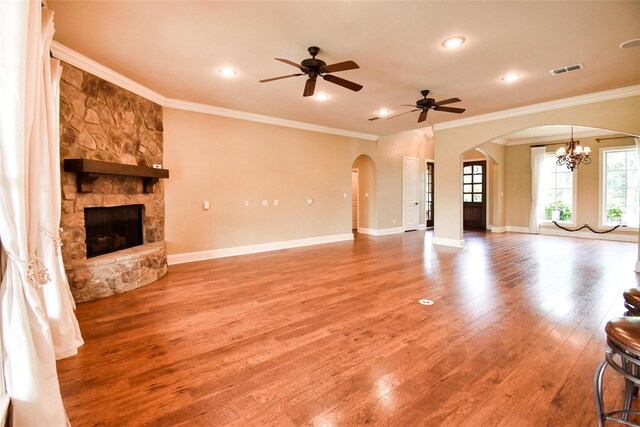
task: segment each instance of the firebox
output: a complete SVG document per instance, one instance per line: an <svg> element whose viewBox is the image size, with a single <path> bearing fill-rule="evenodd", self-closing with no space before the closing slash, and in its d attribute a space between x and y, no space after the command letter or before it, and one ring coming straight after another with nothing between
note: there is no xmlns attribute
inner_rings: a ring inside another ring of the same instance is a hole
<svg viewBox="0 0 640 427"><path fill-rule="evenodd" d="M84 208L86 236L87 259L89 258L108 253L143 244L143 228L142 224L143 212L143 205L126 205L128 206Z"/></svg>

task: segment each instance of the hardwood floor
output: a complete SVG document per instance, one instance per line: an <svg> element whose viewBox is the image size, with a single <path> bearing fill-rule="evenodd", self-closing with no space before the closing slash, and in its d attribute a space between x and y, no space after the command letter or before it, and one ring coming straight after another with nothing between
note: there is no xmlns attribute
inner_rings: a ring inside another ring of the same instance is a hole
<svg viewBox="0 0 640 427"><path fill-rule="evenodd" d="M414 232L382 237L359 235L355 241L171 266L167 276L152 285L124 294L78 305L77 314L86 343L77 356L57 362L66 411L73 426L108 425L352 426L365 424L403 426L457 426L596 425L592 388L594 369L605 353L605 321L623 314L622 290L640 283L633 270L637 257L637 244L521 234L465 232L466 246L461 250L432 246L430 232ZM607 405L621 404L621 381L608 370L605 379ZM417 304L422 297L435 301L431 307Z"/></svg>

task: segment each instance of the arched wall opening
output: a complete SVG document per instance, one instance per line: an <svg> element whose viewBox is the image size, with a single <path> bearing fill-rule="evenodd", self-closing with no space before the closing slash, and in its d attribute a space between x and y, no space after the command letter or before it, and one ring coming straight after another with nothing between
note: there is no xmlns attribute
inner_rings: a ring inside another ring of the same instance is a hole
<svg viewBox="0 0 640 427"><path fill-rule="evenodd" d="M464 162L482 160L486 162L486 172L487 180L485 194L487 199L486 208L486 229L496 232L500 232L504 231L505 225L504 221L505 213L504 199L505 173L505 146L492 143L485 143L463 153L462 158Z"/></svg>
<svg viewBox="0 0 640 427"><path fill-rule="evenodd" d="M640 135L640 122L637 118L640 110L640 96L635 95L626 97L536 112L454 127L435 127L435 159L439 166L436 170L435 191L439 195L435 213L434 244L458 247L464 246L462 219L462 189L461 176L463 153L475 147L491 144L498 145L490 142L502 136L526 128L541 126L570 124L595 128L605 129L631 135Z"/></svg>
<svg viewBox="0 0 640 427"><path fill-rule="evenodd" d="M361 154L352 162L352 179L354 179L353 173L357 172L357 182L352 182L352 192L351 196L352 204L352 216L348 219L351 223L355 222L358 232L368 233L377 228L376 195L376 167L374 161L369 155Z"/></svg>

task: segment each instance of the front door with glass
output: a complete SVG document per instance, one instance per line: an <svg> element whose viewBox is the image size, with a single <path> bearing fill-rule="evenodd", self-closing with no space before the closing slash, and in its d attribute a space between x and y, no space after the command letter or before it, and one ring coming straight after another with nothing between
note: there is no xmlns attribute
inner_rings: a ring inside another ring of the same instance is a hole
<svg viewBox="0 0 640 427"><path fill-rule="evenodd" d="M465 162L463 166L463 223L465 228L486 228L486 161L475 161L473 162Z"/></svg>

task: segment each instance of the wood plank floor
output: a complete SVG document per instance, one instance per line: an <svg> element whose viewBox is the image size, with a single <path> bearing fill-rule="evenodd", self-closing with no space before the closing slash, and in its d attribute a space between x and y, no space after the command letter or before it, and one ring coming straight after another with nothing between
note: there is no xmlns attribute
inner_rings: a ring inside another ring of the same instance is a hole
<svg viewBox="0 0 640 427"><path fill-rule="evenodd" d="M96 425L321 426L389 425L394 426L485 426L596 425L591 381L596 366L605 354L604 326L607 320L623 314L622 290L639 284L639 277L633 270L637 256L637 244L522 234L465 232L466 246L461 250L432 246L430 232L413 232L383 237L358 236L355 241L171 266L168 275L152 285L124 294L78 305L77 314L86 343L77 356L57 362L64 403L71 422L75 427ZM621 403L621 381L608 370L605 378L608 405ZM417 304L422 297L435 301L431 307Z"/></svg>

